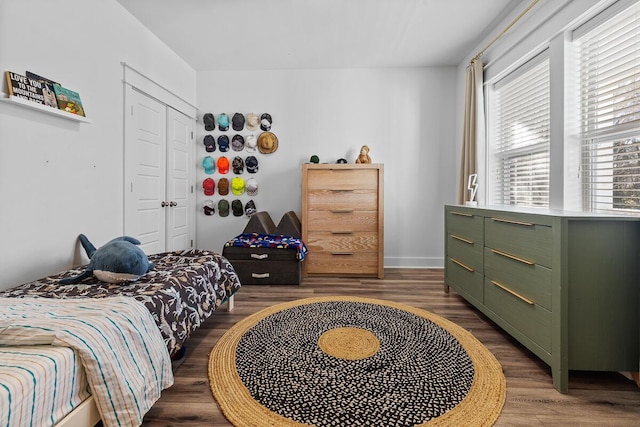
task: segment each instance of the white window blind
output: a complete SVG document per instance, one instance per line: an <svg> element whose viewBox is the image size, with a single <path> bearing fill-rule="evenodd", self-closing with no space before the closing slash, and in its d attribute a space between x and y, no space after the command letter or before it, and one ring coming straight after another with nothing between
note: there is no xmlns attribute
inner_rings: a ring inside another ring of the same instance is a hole
<svg viewBox="0 0 640 427"><path fill-rule="evenodd" d="M581 157L584 209L592 211L605 210L640 210L640 3L636 3L578 37L580 69L580 97L582 153Z"/></svg>
<svg viewBox="0 0 640 427"><path fill-rule="evenodd" d="M538 56L494 85L492 94L490 140L492 179L492 202L497 204L531 206L549 206L549 200L549 91L549 60L546 53Z"/></svg>

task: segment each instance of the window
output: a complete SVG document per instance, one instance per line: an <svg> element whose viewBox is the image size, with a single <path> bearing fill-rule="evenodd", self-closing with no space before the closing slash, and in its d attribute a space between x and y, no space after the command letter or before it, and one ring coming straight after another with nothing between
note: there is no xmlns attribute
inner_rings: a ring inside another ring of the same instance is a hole
<svg viewBox="0 0 640 427"><path fill-rule="evenodd" d="M600 19L587 30L579 29L574 32L574 39L578 42L580 73L581 171L584 209L592 211L603 210L617 210L640 211L640 2L603 21Z"/></svg>
<svg viewBox="0 0 640 427"><path fill-rule="evenodd" d="M505 205L538 206L549 207L549 124L550 120L549 107L550 90L549 81L549 60L546 52L533 59L493 85L493 89L489 95L490 115L489 140L490 202Z"/></svg>

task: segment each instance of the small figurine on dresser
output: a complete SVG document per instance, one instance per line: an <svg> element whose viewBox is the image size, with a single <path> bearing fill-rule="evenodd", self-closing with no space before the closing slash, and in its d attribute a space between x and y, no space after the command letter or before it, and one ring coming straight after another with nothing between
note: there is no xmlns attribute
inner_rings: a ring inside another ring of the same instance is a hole
<svg viewBox="0 0 640 427"><path fill-rule="evenodd" d="M371 159L368 153L369 153L369 148L367 145L363 145L360 150L360 153L355 162L357 164L369 164L371 163Z"/></svg>

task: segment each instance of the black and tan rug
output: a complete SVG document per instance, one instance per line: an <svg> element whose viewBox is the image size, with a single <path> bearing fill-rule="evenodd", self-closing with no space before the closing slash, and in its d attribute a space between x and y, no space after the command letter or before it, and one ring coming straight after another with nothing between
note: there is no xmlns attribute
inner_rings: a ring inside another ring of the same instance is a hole
<svg viewBox="0 0 640 427"><path fill-rule="evenodd" d="M209 377L212 392L225 416L234 426L288 426L301 425L324 426L477 426L492 425L498 417L505 400L506 386L501 366L492 354L466 330L443 318L423 310L383 300L347 297L325 297L299 300L270 307L240 321L222 336L210 354Z"/></svg>

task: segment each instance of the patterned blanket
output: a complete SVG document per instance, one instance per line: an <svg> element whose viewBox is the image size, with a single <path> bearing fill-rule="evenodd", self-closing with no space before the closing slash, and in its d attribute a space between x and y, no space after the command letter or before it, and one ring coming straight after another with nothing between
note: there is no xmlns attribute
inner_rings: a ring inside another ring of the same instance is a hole
<svg viewBox="0 0 640 427"><path fill-rule="evenodd" d="M140 303L129 297L114 297L100 300L92 299L54 301L41 298L0 298L0 346L60 346L73 348L79 356L105 426L136 426L141 424L145 414L160 396L162 390L174 384L170 358L163 340L149 311ZM21 405L26 396L9 394L10 387L0 385L0 400L9 407L2 409L2 418L7 415L6 425L28 425L28 420L15 424L11 417L16 415L11 404Z"/></svg>
<svg viewBox="0 0 640 427"><path fill-rule="evenodd" d="M181 252L168 252L148 256L150 262L154 262L156 267L135 282L124 284L112 284L101 282L92 277L76 284L62 285L58 283L60 279L79 275L84 271L84 267L73 269L10 289L0 292L0 297L41 297L62 299L73 298L102 298L116 296L125 296L132 297L141 302L147 307L161 332L167 347L171 355L176 354L191 335L214 311L216 307L220 305L240 288L240 282L230 262L220 254L202 250L190 250Z"/></svg>
<svg viewBox="0 0 640 427"><path fill-rule="evenodd" d="M282 235L251 233L244 233L237 236L233 239L225 243L225 247L235 246L236 247L252 247L275 248L295 250L297 259L300 261L304 260L308 250L306 246L302 240L297 238Z"/></svg>

